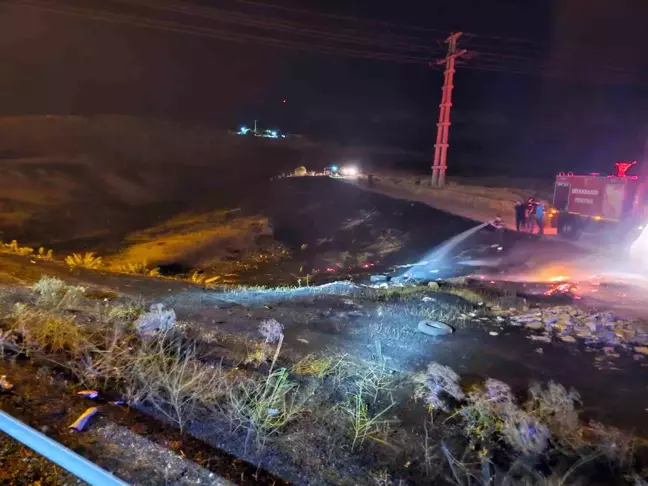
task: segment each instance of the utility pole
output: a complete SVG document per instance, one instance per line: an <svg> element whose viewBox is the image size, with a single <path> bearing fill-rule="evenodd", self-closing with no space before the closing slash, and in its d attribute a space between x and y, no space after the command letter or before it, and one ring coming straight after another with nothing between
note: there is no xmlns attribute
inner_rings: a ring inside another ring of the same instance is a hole
<svg viewBox="0 0 648 486"><path fill-rule="evenodd" d="M437 126L437 135L435 147L434 161L432 167L432 178L431 185L440 187L445 184L445 177L447 166L447 156L449 129L451 124L450 119L450 115L452 104L453 81L454 77L456 60L459 58L466 57L468 53L465 49L457 50L457 41L463 32L455 32L448 37L445 41L448 45L448 52L445 58L437 61L436 64L441 65L445 64L444 79L444 84L442 90L442 97L440 105L439 120Z"/></svg>

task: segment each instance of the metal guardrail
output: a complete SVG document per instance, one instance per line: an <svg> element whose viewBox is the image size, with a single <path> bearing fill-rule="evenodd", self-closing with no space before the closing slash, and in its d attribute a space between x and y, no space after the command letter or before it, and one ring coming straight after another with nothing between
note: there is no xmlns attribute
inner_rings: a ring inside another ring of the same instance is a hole
<svg viewBox="0 0 648 486"><path fill-rule="evenodd" d="M127 486L129 485L90 461L77 454L71 450L0 410L0 429L4 432L23 444L61 467L77 477L93 486Z"/></svg>

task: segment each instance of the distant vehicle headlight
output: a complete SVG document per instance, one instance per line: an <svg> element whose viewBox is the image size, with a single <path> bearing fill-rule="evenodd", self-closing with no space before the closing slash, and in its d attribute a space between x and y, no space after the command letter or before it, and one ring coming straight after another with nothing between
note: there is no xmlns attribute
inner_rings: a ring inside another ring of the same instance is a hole
<svg viewBox="0 0 648 486"><path fill-rule="evenodd" d="M344 166L346 167L342 167L340 171L342 175L347 176L357 176L359 172L358 168L354 166Z"/></svg>

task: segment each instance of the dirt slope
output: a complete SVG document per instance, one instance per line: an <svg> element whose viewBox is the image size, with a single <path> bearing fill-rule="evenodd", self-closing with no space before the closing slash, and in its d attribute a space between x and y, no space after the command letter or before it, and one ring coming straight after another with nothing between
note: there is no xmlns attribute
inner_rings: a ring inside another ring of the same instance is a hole
<svg viewBox="0 0 648 486"><path fill-rule="evenodd" d="M293 145L254 140L242 140L226 133L156 121L114 116L98 117L47 117L0 118L0 231L4 240L18 239L22 243L69 249L96 248L99 241L104 246L135 230L152 226L190 208L202 207L212 209L228 189L242 184L251 186L280 172L292 169L301 163L302 152Z"/></svg>

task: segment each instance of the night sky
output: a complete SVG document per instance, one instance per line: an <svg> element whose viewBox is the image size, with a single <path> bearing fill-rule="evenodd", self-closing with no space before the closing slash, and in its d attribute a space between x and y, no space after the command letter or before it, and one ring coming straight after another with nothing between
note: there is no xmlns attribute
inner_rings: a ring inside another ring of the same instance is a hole
<svg viewBox="0 0 648 486"><path fill-rule="evenodd" d="M9 5L0 1L0 114L89 114L116 113L165 118L229 129L257 118L264 124L317 139L350 144L382 145L429 152L433 147L442 73L434 66L362 59L270 47L254 43L240 43L87 19ZM618 160L642 158L648 129L648 71L647 36L648 1L632 0L450 0L409 2L330 0L326 2L262 0L294 10L269 9L234 0L203 0L200 4L266 19L304 23L314 29L355 29L353 22L297 12L302 10L425 27L432 30L401 30L380 24L358 24L379 42L390 42L390 35L410 35L433 47L450 30L467 31L461 45L477 54L470 62L474 66L497 66L497 73L459 67L456 79L450 159L459 169L535 175L561 170L602 170ZM151 10L124 2L59 0L53 4L108 10L123 15L151 16ZM152 14L159 20L210 28L221 23L165 12ZM533 75L511 74L527 57L542 59L531 63ZM232 35L263 32L229 26ZM417 54L434 60L443 55L432 50ZM197 5L187 2L156 2L162 4Z"/></svg>

